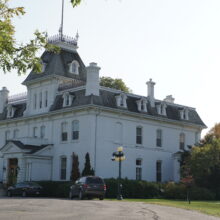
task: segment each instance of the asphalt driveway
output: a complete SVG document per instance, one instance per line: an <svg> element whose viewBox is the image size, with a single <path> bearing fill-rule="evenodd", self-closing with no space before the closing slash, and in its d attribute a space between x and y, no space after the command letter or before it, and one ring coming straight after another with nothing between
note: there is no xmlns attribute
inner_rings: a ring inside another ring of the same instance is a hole
<svg viewBox="0 0 220 220"><path fill-rule="evenodd" d="M93 200L77 200L57 199L35 198L2 198L0 200L0 220L70 220L113 220L142 220L140 219L153 220L220 220L220 218L205 215L194 211L190 211L176 208L155 205L138 202L105 201Z"/></svg>

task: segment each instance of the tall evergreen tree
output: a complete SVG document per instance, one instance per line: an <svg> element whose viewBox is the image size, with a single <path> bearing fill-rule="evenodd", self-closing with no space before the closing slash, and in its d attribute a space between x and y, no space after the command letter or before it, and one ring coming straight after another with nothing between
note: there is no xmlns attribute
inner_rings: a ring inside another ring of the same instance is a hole
<svg viewBox="0 0 220 220"><path fill-rule="evenodd" d="M82 172L82 176L93 175L94 175L94 171L91 167L90 161L90 157L88 151L85 156L85 163L84 168Z"/></svg>
<svg viewBox="0 0 220 220"><path fill-rule="evenodd" d="M79 167L79 162L78 157L74 152L72 155L72 169L71 176L71 180L75 182L80 176Z"/></svg>

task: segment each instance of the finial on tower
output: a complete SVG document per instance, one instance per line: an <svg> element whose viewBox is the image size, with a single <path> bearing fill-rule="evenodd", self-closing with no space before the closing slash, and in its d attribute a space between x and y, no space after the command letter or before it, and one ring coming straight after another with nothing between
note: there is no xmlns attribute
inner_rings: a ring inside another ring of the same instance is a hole
<svg viewBox="0 0 220 220"><path fill-rule="evenodd" d="M79 37L78 29L74 39L76 42L77 44Z"/></svg>

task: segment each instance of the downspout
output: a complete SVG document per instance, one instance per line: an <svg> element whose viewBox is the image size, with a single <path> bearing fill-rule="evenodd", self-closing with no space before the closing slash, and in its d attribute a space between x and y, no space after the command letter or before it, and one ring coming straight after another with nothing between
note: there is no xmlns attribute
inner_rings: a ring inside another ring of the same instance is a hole
<svg viewBox="0 0 220 220"><path fill-rule="evenodd" d="M98 113L95 114L95 134L94 149L94 171L96 174L96 160L97 152L96 154L97 148L97 128L98 126L97 125L98 115L100 115L100 109L98 109Z"/></svg>

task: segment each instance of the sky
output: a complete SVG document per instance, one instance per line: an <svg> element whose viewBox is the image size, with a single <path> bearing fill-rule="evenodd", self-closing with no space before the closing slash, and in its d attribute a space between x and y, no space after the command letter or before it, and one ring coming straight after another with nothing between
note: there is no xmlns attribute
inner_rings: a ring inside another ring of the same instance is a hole
<svg viewBox="0 0 220 220"><path fill-rule="evenodd" d="M203 131L203 135L216 123L220 122L220 106L219 95L217 91L220 80L220 0L116 0L83 0L81 5L73 9L69 0L65 0L64 25L64 34L74 37L79 32L78 52L86 66L91 62L97 62L101 69L100 76L109 76L115 78L121 78L135 94L147 96L147 87L146 83L151 77L155 83L155 98L162 99L172 94L175 99L175 103L195 107L200 116L208 128ZM11 6L25 6L26 15L14 20L14 24L16 28L16 38L19 43L24 43L33 37L33 32L37 29L41 31L47 31L49 36L57 34L61 21L61 0L11 0ZM16 71L5 74L0 70L0 88L6 86L10 91L10 95L21 93L27 89L21 83L27 75L18 76Z"/></svg>

